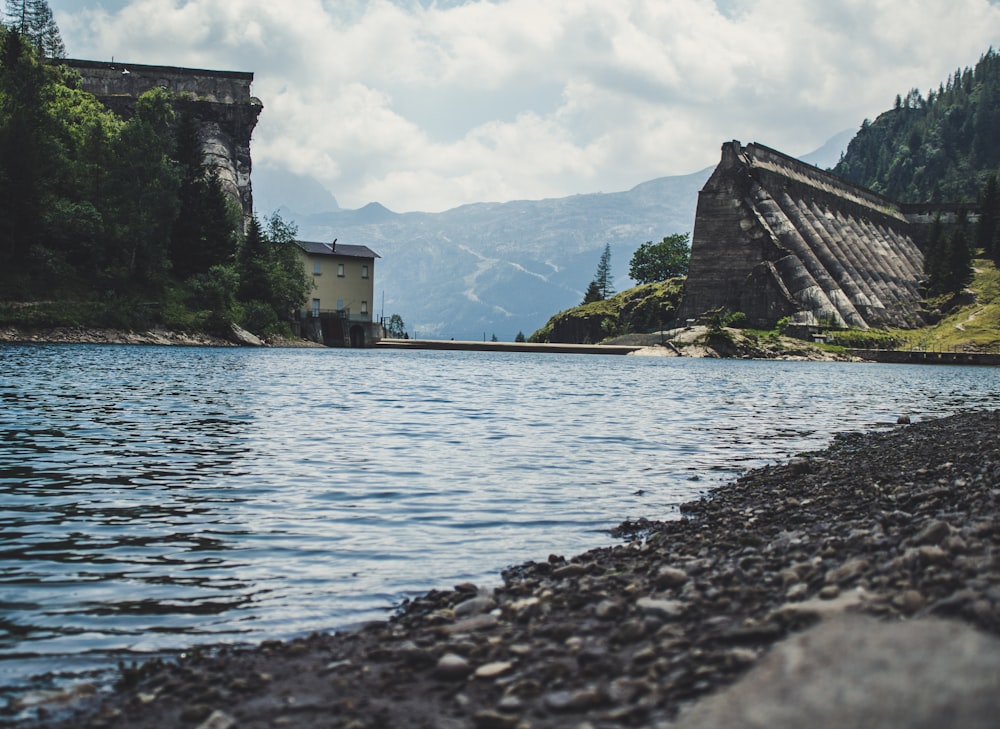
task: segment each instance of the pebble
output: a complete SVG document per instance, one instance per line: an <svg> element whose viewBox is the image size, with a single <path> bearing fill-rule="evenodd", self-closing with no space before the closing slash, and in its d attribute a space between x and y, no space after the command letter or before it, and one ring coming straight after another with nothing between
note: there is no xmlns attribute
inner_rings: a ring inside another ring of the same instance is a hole
<svg viewBox="0 0 1000 729"><path fill-rule="evenodd" d="M488 593L469 583L415 598L388 621L347 634L296 641L292 651L274 646L248 653L247 669L223 656L193 670L184 662L135 675L126 700L116 699L89 720L52 726L168 729L179 725L155 717L183 716L184 728L203 725L225 700L242 718L252 697L255 726L293 717L293 726L318 729L334 720L337 726L434 726L440 729L566 729L670 726L678 709L760 667L775 648L810 626L836 620L845 613L868 613L891 625L936 615L1000 634L1000 573L994 548L1000 533L1000 415L977 412L942 421L926 420L886 432L838 435L828 455L804 457L799 464L768 466L681 508L683 519L662 523L642 522L642 534L566 561L562 556L505 570L503 585ZM316 712L290 711L286 698L316 696ZM757 698L753 695L738 719L747 720Z"/></svg>
<svg viewBox="0 0 1000 729"><path fill-rule="evenodd" d="M849 561L835 568L828 571L825 576L825 582L828 584L841 584L849 582L855 579L870 566L868 560L863 558L849 560Z"/></svg>
<svg viewBox="0 0 1000 729"><path fill-rule="evenodd" d="M913 544L918 546L923 545L940 545L944 539L950 535L951 531L951 526L946 522L942 520L934 520L913 538Z"/></svg>
<svg viewBox="0 0 1000 729"><path fill-rule="evenodd" d="M623 606L622 601L606 599L599 602L595 608L595 615L602 620L610 620L621 614L623 610Z"/></svg>
<svg viewBox="0 0 1000 729"><path fill-rule="evenodd" d="M486 596L478 596L462 602L454 607L454 614L458 617L466 617L487 612L496 607L496 602L492 597Z"/></svg>
<svg viewBox="0 0 1000 729"><path fill-rule="evenodd" d="M473 717L473 723L477 729L516 729L520 719L516 716L504 714L493 710L482 710L475 713Z"/></svg>
<svg viewBox="0 0 1000 729"><path fill-rule="evenodd" d="M647 597L638 599L636 604L640 611L646 614L668 620L676 617L683 612L685 605L682 601L676 600L662 599Z"/></svg>
<svg viewBox="0 0 1000 729"><path fill-rule="evenodd" d="M237 723L236 719L220 710L215 710L208 718L198 726L198 729L233 729Z"/></svg>
<svg viewBox="0 0 1000 729"><path fill-rule="evenodd" d="M602 702L603 698L601 693L596 687L591 686L578 690L561 690L548 693L545 697L545 703L547 707L555 711L564 712L581 712L596 706Z"/></svg>
<svg viewBox="0 0 1000 729"><path fill-rule="evenodd" d="M658 571L655 579L657 588L662 590L665 589L671 589L683 586L689 579L686 572L678 568L670 566L663 566Z"/></svg>
<svg viewBox="0 0 1000 729"><path fill-rule="evenodd" d="M785 594L786 599L791 601L804 599L808 594L809 589L807 585L803 583L797 583L788 588Z"/></svg>
<svg viewBox="0 0 1000 729"><path fill-rule="evenodd" d="M458 621L452 624L443 625L440 629L443 632L449 634L458 634L469 633L482 630L493 627L498 623L498 617L491 614L481 614Z"/></svg>
<svg viewBox="0 0 1000 729"><path fill-rule="evenodd" d="M467 676L473 670L470 664L464 657L451 653L445 653L438 661L435 668L435 674L442 678L452 680L461 679Z"/></svg>
<svg viewBox="0 0 1000 729"><path fill-rule="evenodd" d="M494 679L506 673L513 667L512 663L504 661L500 661L485 664L477 668L474 673L476 678L485 679Z"/></svg>
<svg viewBox="0 0 1000 729"><path fill-rule="evenodd" d="M892 604L898 608L906 615L910 615L920 610L925 606L926 602L919 591L910 589L899 593L892 598Z"/></svg>

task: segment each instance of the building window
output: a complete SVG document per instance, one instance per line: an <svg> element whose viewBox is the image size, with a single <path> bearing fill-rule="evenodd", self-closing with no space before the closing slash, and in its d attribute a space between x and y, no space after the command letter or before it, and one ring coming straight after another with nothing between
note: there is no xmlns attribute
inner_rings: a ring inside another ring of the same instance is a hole
<svg viewBox="0 0 1000 729"><path fill-rule="evenodd" d="M344 264L342 263L338 263L337 269L337 273L338 277L344 277L345 273Z"/></svg>
<svg viewBox="0 0 1000 729"><path fill-rule="evenodd" d="M321 263L317 261L313 263L313 274L316 275L320 275L321 273Z"/></svg>
<svg viewBox="0 0 1000 729"><path fill-rule="evenodd" d="M320 299L315 299L315 297L312 301L312 317L319 317L320 309Z"/></svg>
<svg viewBox="0 0 1000 729"><path fill-rule="evenodd" d="M362 278L364 279L368 279L369 277L369 269L368 265L363 265L362 268Z"/></svg>
<svg viewBox="0 0 1000 729"><path fill-rule="evenodd" d="M337 310L339 311L343 311L344 309L344 303L343 299L338 299L337 302Z"/></svg>
<svg viewBox="0 0 1000 729"><path fill-rule="evenodd" d="M361 304L361 313L364 314L368 314L368 302L366 301L362 301Z"/></svg>

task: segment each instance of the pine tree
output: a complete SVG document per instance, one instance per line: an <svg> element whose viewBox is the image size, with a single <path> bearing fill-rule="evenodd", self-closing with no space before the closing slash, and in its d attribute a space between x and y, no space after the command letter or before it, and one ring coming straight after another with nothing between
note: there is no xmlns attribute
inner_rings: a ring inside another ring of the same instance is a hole
<svg viewBox="0 0 1000 729"><path fill-rule="evenodd" d="M0 254L13 260L23 261L34 242L41 237L46 181L42 171L46 166L46 124L43 99L50 86L50 80L25 36L15 32L0 33L0 158Z"/></svg>
<svg viewBox="0 0 1000 729"><path fill-rule="evenodd" d="M66 50L47 0L6 0L6 15L13 30L28 38L43 56L49 58L65 58Z"/></svg>
<svg viewBox="0 0 1000 729"><path fill-rule="evenodd" d="M595 276L595 281L602 301L611 297L615 293L613 287L613 277L611 271L611 255L610 244L606 244L602 253Z"/></svg>
<svg viewBox="0 0 1000 729"><path fill-rule="evenodd" d="M999 252L993 250L992 245L1000 216L1000 190L998 190L997 177L995 173L989 176L979 197L979 207L980 217L976 229L976 247L982 250L984 255L996 258Z"/></svg>
<svg viewBox="0 0 1000 729"><path fill-rule="evenodd" d="M928 292L933 295L941 292L943 288L942 280L943 276L943 265L946 254L946 243L943 236L943 228L940 213L936 213L932 221L925 248L924 265L924 272L928 279L927 284Z"/></svg>
<svg viewBox="0 0 1000 729"><path fill-rule="evenodd" d="M236 248L236 225L229 213L227 198L217 171L209 168L204 161L198 120L189 114L183 114L177 124L175 157L183 176L178 194L180 209L171 233L171 256L175 274L182 278L208 271L212 266L230 262Z"/></svg>
<svg viewBox="0 0 1000 729"><path fill-rule="evenodd" d="M592 280L588 286L582 304L586 304L601 301L602 299L599 286L596 280Z"/></svg>
<svg viewBox="0 0 1000 729"><path fill-rule="evenodd" d="M947 276L950 291L957 292L961 291L971 278L972 274L972 252L969 239L967 214L964 210L959 213L957 222L950 241L949 260L949 268Z"/></svg>

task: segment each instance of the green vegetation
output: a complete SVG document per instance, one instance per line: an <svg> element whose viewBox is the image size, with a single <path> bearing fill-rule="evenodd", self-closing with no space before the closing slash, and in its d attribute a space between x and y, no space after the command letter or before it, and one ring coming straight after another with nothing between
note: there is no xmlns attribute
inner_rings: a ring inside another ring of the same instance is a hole
<svg viewBox="0 0 1000 729"><path fill-rule="evenodd" d="M848 348L907 349L941 351L1000 352L1000 272L992 260L987 258L978 258L973 261L973 275L966 288L960 293L949 292L927 300L926 304L940 319L935 325L914 330L896 329L863 331L849 330L828 333L828 341L835 345Z"/></svg>
<svg viewBox="0 0 1000 729"><path fill-rule="evenodd" d="M610 260L611 258L610 244L606 244L601 256L595 276L595 277L590 283L584 297L583 304L587 304L605 300L614 294Z"/></svg>
<svg viewBox="0 0 1000 729"><path fill-rule="evenodd" d="M650 283L687 275L690 257L690 236L686 233L664 237L661 242L655 244L649 241L636 250L630 262L629 276L639 284Z"/></svg>
<svg viewBox="0 0 1000 729"><path fill-rule="evenodd" d="M933 220L925 249L924 272L928 277L926 285L928 294L932 296L950 292L960 292L972 276L972 251L968 217L966 211L960 211L957 222L952 228L950 234L946 234L939 214Z"/></svg>
<svg viewBox="0 0 1000 729"><path fill-rule="evenodd" d="M927 301L929 305L941 313L941 319L934 326L916 330L892 330L888 332L899 340L898 348L907 349L982 351L1000 351L1000 272L994 262L987 258L978 258L973 261L974 274L964 292L946 294Z"/></svg>
<svg viewBox="0 0 1000 729"><path fill-rule="evenodd" d="M252 219L245 234L242 210L224 191L217 172L204 162L197 118L176 114L173 96L157 88L138 97L132 118L120 119L82 89L76 72L45 61L39 50L50 55L59 50L58 32L40 1L7 2L8 17L21 10L24 20L16 29L0 25L0 296L5 302L0 321L25 326L112 326L131 330L158 325L223 334L232 321L260 334L287 333L290 314L305 302L310 286L292 245L295 230L275 216L264 229Z"/></svg>
<svg viewBox="0 0 1000 729"><path fill-rule="evenodd" d="M386 324L386 337L399 339L404 337L406 332L405 328L405 324L402 318L399 314L392 314L387 323Z"/></svg>
<svg viewBox="0 0 1000 729"><path fill-rule="evenodd" d="M641 285L602 300L586 303L555 315L544 326L529 337L530 342L576 343L597 343L608 338L625 334L659 330L674 320L681 296L684 279L676 278L665 281Z"/></svg>
<svg viewBox="0 0 1000 729"><path fill-rule="evenodd" d="M65 47L51 10L46 0L6 0L5 13L12 28L31 42L42 56L48 58L65 58Z"/></svg>
<svg viewBox="0 0 1000 729"><path fill-rule="evenodd" d="M958 70L925 97L915 88L904 97L897 96L894 108L882 114L873 122L866 120L833 171L849 180L902 202L949 202L972 201L990 174L1000 170L1000 63L1000 55L990 49L972 69Z"/></svg>

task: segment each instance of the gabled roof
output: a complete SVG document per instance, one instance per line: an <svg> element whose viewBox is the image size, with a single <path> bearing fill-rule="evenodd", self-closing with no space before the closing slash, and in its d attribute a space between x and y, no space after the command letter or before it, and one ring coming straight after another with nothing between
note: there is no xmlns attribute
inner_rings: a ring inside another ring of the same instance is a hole
<svg viewBox="0 0 1000 729"><path fill-rule="evenodd" d="M369 259L379 258L381 257L366 246L360 245L342 244L335 241L332 244L328 243L297 240L293 242L301 249L308 254L337 256L344 257L371 258Z"/></svg>

